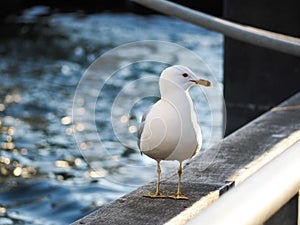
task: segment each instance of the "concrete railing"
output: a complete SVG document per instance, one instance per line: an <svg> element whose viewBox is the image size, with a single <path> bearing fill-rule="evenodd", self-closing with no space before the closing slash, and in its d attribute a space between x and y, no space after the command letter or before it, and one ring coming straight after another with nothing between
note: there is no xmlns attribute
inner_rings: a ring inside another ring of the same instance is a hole
<svg viewBox="0 0 300 225"><path fill-rule="evenodd" d="M296 195L300 189L300 141L298 141L282 153L235 188L231 190L223 196L217 201L187 223L187 225L204 225L208 224L221 225L230 225L234 224L243 225L258 225L262 224L287 203L291 199Z"/></svg>
<svg viewBox="0 0 300 225"><path fill-rule="evenodd" d="M300 56L300 39L298 38L276 33L253 27L243 25L226 20L216 17L194 10L188 8L172 2L163 0L132 0L132 1L165 14L176 17L181 19L203 27L223 34L234 39L253 44L259 46L267 48L297 56Z"/></svg>
<svg viewBox="0 0 300 225"><path fill-rule="evenodd" d="M183 171L182 187L185 194L189 196L189 201L178 201L166 198L162 199L152 199L143 197L143 194L152 190L155 186L155 182L147 184L128 194L74 223L74 225L85 224L112 224L116 225L120 224L162 224L179 225L184 224L202 212L211 205L218 204L217 202L226 200L226 192L234 186L237 186L233 190L246 183L249 177L254 174L274 159L281 159L288 153L288 149L300 140L300 92L290 99L261 116L237 131L225 138L219 143L197 156L184 166ZM270 178L264 180L257 184L257 188L249 189L246 196L239 199L239 204L229 203L227 210L232 216L234 208L238 208L243 199L255 199L256 193L269 179L280 182L283 181L280 174L275 174L276 169L270 174ZM297 194L293 199L287 211L284 211L285 217L282 217L281 210L271 217L271 220L276 220L278 224L282 224L281 219L289 218L293 222L287 224L296 224L297 216L295 210L298 204ZM166 193L173 193L177 180L176 173L165 176L162 180L161 187ZM282 199L282 194L275 191L278 187L269 187L270 191L280 201L273 210L268 212L266 218L269 216L289 199L291 192L286 193ZM298 182L296 176L284 178ZM293 160L300 165L299 158L294 155ZM290 187L297 190L297 187L284 183ZM211 155L215 155L215 158L207 164L211 159ZM222 200L223 193L225 200ZM214 215L211 219L216 219Z"/></svg>

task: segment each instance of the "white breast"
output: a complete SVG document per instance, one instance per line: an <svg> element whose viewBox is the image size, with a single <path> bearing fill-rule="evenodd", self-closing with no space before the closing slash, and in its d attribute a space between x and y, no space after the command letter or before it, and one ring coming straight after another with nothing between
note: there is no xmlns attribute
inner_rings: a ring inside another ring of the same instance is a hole
<svg viewBox="0 0 300 225"><path fill-rule="evenodd" d="M182 161L193 156L200 148L202 140L200 128L197 122L196 114L192 106L192 102L188 93L183 92L171 99L163 99L154 104L147 116L144 122L143 130L140 139L140 145L141 151L150 157L155 159L168 160L177 160Z"/></svg>

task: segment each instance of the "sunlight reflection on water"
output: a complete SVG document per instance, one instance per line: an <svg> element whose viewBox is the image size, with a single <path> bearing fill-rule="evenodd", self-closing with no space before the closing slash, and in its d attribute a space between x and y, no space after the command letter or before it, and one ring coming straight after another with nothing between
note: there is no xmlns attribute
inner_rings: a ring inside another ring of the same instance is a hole
<svg viewBox="0 0 300 225"><path fill-rule="evenodd" d="M0 223L31 224L63 224L68 223L136 188L135 187L155 178L155 170L141 173L124 171L126 163L135 163L142 165L154 165L153 161L140 156L138 149L130 149L121 145L115 137L105 115L105 109L111 102L116 92L127 80L136 79L135 74L151 74L157 76L161 68L157 67L153 69L144 63L120 71L119 82L107 83L106 100L98 103L96 124L104 139L103 145L107 147L112 155L111 161L93 154L91 162L102 170L93 171L85 161L74 142L73 131L84 132L89 131L89 126L72 122L72 104L76 87L82 75L91 62L103 53L121 44L141 40L157 40L173 42L190 49L201 56L212 69L219 82L222 83L222 36L180 21L161 16L152 16L144 17L131 14L111 14L85 15L77 13L40 16L38 8L34 8L23 15L10 21L8 25L14 28L9 37L1 40L0 50L2 57L0 64L0 140L1 144L0 167ZM129 123L128 131L135 135L142 112L156 99L143 99L148 105L137 103L132 110L132 115L120 115L121 123ZM83 115L89 113L87 103L82 99L78 99L78 113ZM88 135L78 147L83 151L93 144ZM114 176L125 183L131 183L134 185L124 185L114 182L109 178ZM92 96L98 94L89 88L85 93ZM48 8L43 8L41 12L45 12ZM208 129L204 123L202 129ZM205 118L206 111L201 112Z"/></svg>

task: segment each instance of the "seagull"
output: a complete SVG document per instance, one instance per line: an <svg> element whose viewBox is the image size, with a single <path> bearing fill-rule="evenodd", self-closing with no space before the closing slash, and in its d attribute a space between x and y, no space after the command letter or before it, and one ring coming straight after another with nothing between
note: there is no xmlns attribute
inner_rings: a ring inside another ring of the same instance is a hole
<svg viewBox="0 0 300 225"><path fill-rule="evenodd" d="M207 80L198 78L192 70L185 66L181 65L174 65L163 70L160 76L159 83L161 98L146 111L143 116L138 131L138 146L141 152L153 159L157 161L157 183L155 193L145 194L144 197L157 198L162 198L166 197L160 190L160 183L161 169L160 164L161 160L176 160L179 162L178 175L178 185L177 192L173 195L167 197L174 199L183 199L187 200L189 198L182 194L180 186L182 171L182 163L183 161L196 155L200 150L202 143L202 137L200 127L198 123L192 100L188 91L192 86L201 85L208 87L212 87L212 83Z"/></svg>

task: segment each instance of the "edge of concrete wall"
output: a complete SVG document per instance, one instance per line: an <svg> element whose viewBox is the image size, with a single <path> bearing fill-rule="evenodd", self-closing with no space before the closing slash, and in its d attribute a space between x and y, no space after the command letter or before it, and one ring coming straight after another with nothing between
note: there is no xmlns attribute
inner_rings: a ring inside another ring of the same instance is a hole
<svg viewBox="0 0 300 225"><path fill-rule="evenodd" d="M182 185L184 192L189 197L189 201L179 200L175 200L167 198L161 199L151 199L142 197L143 194L154 190L155 186L155 180L120 198L104 207L97 210L85 217L73 223L73 225L86 224L163 224L169 221L172 224L183 224L191 218L197 213L216 200L223 193L233 186L237 185L262 166L280 154L292 144L300 139L300 92L284 102L246 125L207 150L186 163L183 170ZM177 176L176 171L163 179L161 188L167 194L171 194L175 191L177 183Z"/></svg>

